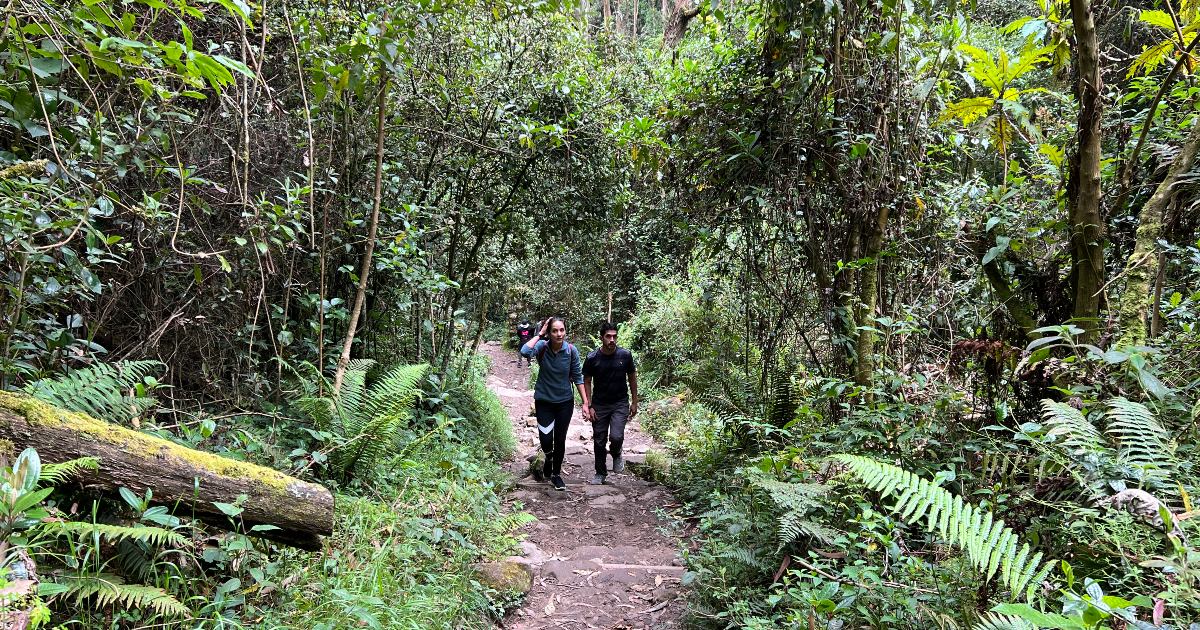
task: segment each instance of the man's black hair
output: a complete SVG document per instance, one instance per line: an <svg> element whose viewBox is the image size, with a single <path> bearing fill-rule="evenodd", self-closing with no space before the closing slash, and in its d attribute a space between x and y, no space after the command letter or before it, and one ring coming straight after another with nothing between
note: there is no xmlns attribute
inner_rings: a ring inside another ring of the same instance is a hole
<svg viewBox="0 0 1200 630"><path fill-rule="evenodd" d="M601 338L609 331L617 332L617 326L611 322L606 321L600 325L599 330L599 334Z"/></svg>

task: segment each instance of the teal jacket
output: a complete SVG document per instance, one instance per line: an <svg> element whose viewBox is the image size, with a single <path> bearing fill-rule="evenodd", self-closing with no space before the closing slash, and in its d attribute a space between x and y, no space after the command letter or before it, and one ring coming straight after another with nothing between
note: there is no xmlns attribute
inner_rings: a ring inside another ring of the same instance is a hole
<svg viewBox="0 0 1200 630"><path fill-rule="evenodd" d="M539 375L534 391L534 398L545 402L560 403L574 400L572 384L579 385L583 384L582 366L578 349L565 342L558 352L551 351L548 340L540 340L532 347L522 345L520 352L525 357L535 360L542 348L546 348L543 356L539 363Z"/></svg>

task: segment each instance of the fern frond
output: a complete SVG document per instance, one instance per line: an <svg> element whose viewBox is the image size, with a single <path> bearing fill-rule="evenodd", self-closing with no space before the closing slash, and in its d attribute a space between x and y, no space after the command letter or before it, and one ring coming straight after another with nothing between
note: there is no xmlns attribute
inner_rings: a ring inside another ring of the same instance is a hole
<svg viewBox="0 0 1200 630"><path fill-rule="evenodd" d="M745 547L731 547L716 555L719 557L730 559L735 561L748 567L761 570L769 568L765 562L760 558L756 549Z"/></svg>
<svg viewBox="0 0 1200 630"><path fill-rule="evenodd" d="M493 520L492 529L497 532L508 533L515 531L531 523L537 522L537 517L530 513L522 511L508 514L498 517Z"/></svg>
<svg viewBox="0 0 1200 630"><path fill-rule="evenodd" d="M1106 431L1118 444L1120 461L1137 471L1144 481L1157 488L1171 488L1170 480L1179 468L1174 453L1175 449L1170 434L1150 410L1141 404L1119 397L1109 401L1109 408L1106 413L1107 423Z"/></svg>
<svg viewBox="0 0 1200 630"><path fill-rule="evenodd" d="M1049 428L1047 434L1052 436L1074 456L1082 454L1107 453L1108 448L1103 437L1097 428L1083 416L1082 412L1067 404L1048 400L1042 400L1043 421Z"/></svg>
<svg viewBox="0 0 1200 630"><path fill-rule="evenodd" d="M148 396L130 396L125 392L141 382L150 374L164 369L166 365L158 361L147 360L143 361L129 361L110 364L100 363L54 378L35 381L24 388L25 392L41 400L69 410L80 412L115 423L122 423L143 413L155 403L155 398Z"/></svg>
<svg viewBox="0 0 1200 630"><path fill-rule="evenodd" d="M332 397L338 410L335 419L336 427L339 432L348 435L356 435L365 421L369 419L362 411L363 404L366 397L366 384L368 372L374 365L374 361L366 360L353 360L349 364L344 376L341 389Z"/></svg>
<svg viewBox="0 0 1200 630"><path fill-rule="evenodd" d="M44 524L46 529L52 532L64 535L71 534L77 534L82 536L99 535L111 542L116 542L122 540L135 540L158 546L170 545L176 547L182 547L188 543L188 539L179 533L157 527L143 526L124 526L74 521L51 521Z"/></svg>
<svg viewBox="0 0 1200 630"><path fill-rule="evenodd" d="M779 546L776 550L780 550L804 536L815 539L826 544L832 543L838 536L838 531L806 518L802 514L795 512L787 512L779 517L777 522L778 528Z"/></svg>
<svg viewBox="0 0 1200 630"><path fill-rule="evenodd" d="M891 510L908 523L924 521L928 532L939 530L946 541L963 549L971 562L989 581L999 572L1002 580L1015 596L1033 599L1037 587L1053 567L1053 562L1043 563L1040 552L1029 557L1030 547L1026 544L1017 550L1017 535L989 511L968 503L932 482L898 467L861 456L843 454L832 456L835 460L846 464L851 472L870 488L880 493L882 498L897 497Z"/></svg>
<svg viewBox="0 0 1200 630"><path fill-rule="evenodd" d="M96 606L101 608L110 606L119 605L123 608L149 609L163 616L188 616L191 611L174 597L162 589L150 586L126 584L120 577L109 574L101 574L97 576L79 577L69 577L59 583L66 588L64 595L74 598L76 605L82 605L87 599L93 599Z"/></svg>
<svg viewBox="0 0 1200 630"><path fill-rule="evenodd" d="M369 420L358 429L357 433L346 436L347 440L345 445L330 453L330 461L334 464L333 468L340 474L356 474L360 476L374 468L379 461L395 449L398 429L403 426L403 419L387 415L383 415Z"/></svg>
<svg viewBox="0 0 1200 630"><path fill-rule="evenodd" d="M56 464L42 464L38 482L46 486L57 486L86 470L96 470L99 466L99 459L95 457L83 457Z"/></svg>
<svg viewBox="0 0 1200 630"><path fill-rule="evenodd" d="M1037 630L1037 626L1019 617L990 613L985 617L980 619L977 623L972 626L972 630Z"/></svg>
<svg viewBox="0 0 1200 630"><path fill-rule="evenodd" d="M427 363L416 365L396 365L381 378L372 384L363 405L363 412L371 416L389 415L404 416L409 413L420 391L420 384L430 367Z"/></svg>

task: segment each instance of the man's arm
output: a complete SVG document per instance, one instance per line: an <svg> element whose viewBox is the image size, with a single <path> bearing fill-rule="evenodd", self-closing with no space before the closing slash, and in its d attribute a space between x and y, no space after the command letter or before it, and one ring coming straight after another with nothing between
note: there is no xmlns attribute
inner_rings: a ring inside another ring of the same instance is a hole
<svg viewBox="0 0 1200 630"><path fill-rule="evenodd" d="M576 386L582 400L582 407L581 409L583 418L590 421L592 418L592 414L590 402L590 397L583 383L577 383Z"/></svg>
<svg viewBox="0 0 1200 630"><path fill-rule="evenodd" d="M585 373L583 385L584 391L587 395L583 397L583 400L590 400L592 393L592 376Z"/></svg>
<svg viewBox="0 0 1200 630"><path fill-rule="evenodd" d="M638 411L638 403L639 399L638 392L637 375L636 371L630 371L627 376L630 391L631 401L629 413L630 418L636 416Z"/></svg>

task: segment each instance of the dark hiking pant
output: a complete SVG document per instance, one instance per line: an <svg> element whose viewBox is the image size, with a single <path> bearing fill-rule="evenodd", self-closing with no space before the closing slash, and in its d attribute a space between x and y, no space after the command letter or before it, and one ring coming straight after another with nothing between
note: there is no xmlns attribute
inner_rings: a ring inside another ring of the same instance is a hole
<svg viewBox="0 0 1200 630"><path fill-rule="evenodd" d="M614 458L620 456L623 442L625 426L629 413L629 402L625 401L603 405L593 405L594 419L592 423L596 474L607 475L607 455L610 450Z"/></svg>
<svg viewBox="0 0 1200 630"><path fill-rule="evenodd" d="M574 400L569 400L559 403L554 403L535 399L535 414L537 418L540 444L546 460L543 465L543 474L547 477L554 475L561 475L562 464L564 457L568 431L574 407Z"/></svg>

